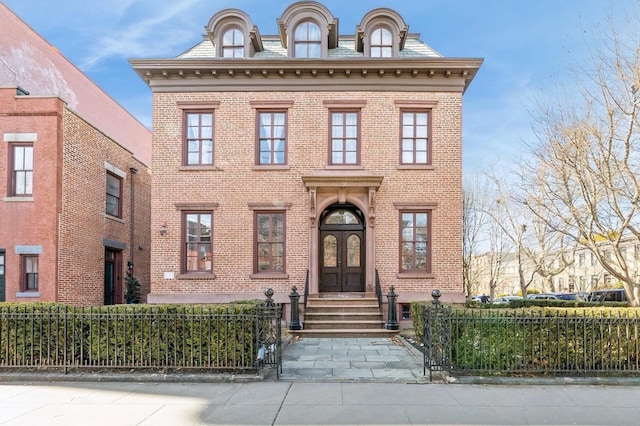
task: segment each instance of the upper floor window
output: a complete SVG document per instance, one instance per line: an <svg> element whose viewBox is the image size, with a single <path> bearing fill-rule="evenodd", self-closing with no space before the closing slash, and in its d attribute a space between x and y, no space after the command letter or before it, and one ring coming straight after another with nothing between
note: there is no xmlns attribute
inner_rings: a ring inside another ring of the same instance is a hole
<svg viewBox="0 0 640 426"><path fill-rule="evenodd" d="M184 243L183 262L183 269L185 273L196 272L212 272L212 218L213 214L210 212L183 212Z"/></svg>
<svg viewBox="0 0 640 426"><path fill-rule="evenodd" d="M226 58L237 58L244 57L244 35L239 29L233 28L224 32L222 40L222 56Z"/></svg>
<svg viewBox="0 0 640 426"><path fill-rule="evenodd" d="M401 164L431 164L430 151L430 113L427 111L401 111Z"/></svg>
<svg viewBox="0 0 640 426"><path fill-rule="evenodd" d="M430 223L430 211L400 211L400 272L431 272Z"/></svg>
<svg viewBox="0 0 640 426"><path fill-rule="evenodd" d="M370 57L388 58L393 56L393 42L391 33L388 29L384 28L377 28L372 32L370 42Z"/></svg>
<svg viewBox="0 0 640 426"><path fill-rule="evenodd" d="M258 129L257 152L258 156L257 160L257 164L262 165L281 165L286 164L287 160L286 152L286 118L287 116L285 111L265 111L257 111L257 123Z"/></svg>
<svg viewBox="0 0 640 426"><path fill-rule="evenodd" d="M122 217L122 178L110 172L107 172L106 177L106 207L105 209L107 214L118 218Z"/></svg>
<svg viewBox="0 0 640 426"><path fill-rule="evenodd" d="M296 58L321 58L321 34L320 27L316 24L310 21L305 21L297 26L294 33L294 54Z"/></svg>
<svg viewBox="0 0 640 426"><path fill-rule="evenodd" d="M280 273L285 271L285 213L282 211L268 211L262 212L258 211L254 213L255 221L255 273L268 272L276 272Z"/></svg>
<svg viewBox="0 0 640 426"><path fill-rule="evenodd" d="M185 113L184 128L184 165L213 165L213 111L190 111Z"/></svg>
<svg viewBox="0 0 640 426"><path fill-rule="evenodd" d="M330 114L330 132L329 163L332 165L358 165L360 162L359 139L359 111L332 111Z"/></svg>
<svg viewBox="0 0 640 426"><path fill-rule="evenodd" d="M11 159L10 170L11 170L10 195L15 196L31 196L33 193L33 144L11 144L9 147Z"/></svg>
<svg viewBox="0 0 640 426"><path fill-rule="evenodd" d="M39 286L38 281L38 255L20 255L21 269L21 281L20 283L21 291L38 291Z"/></svg>

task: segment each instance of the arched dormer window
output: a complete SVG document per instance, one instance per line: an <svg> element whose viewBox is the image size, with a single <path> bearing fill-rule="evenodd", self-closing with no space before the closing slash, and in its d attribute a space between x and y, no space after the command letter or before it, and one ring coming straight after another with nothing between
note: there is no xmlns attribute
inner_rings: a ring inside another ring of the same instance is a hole
<svg viewBox="0 0 640 426"><path fill-rule="evenodd" d="M378 8L367 13L363 18L361 22L356 28L356 50L364 53L364 57L374 57L378 58L397 57L404 46L408 30L408 27L400 15L396 12L387 8Z"/></svg>
<svg viewBox="0 0 640 426"><path fill-rule="evenodd" d="M321 44L321 34L320 27L312 21L305 21L299 24L298 24L294 32L294 56L297 58L320 58L322 45Z"/></svg>
<svg viewBox="0 0 640 426"><path fill-rule="evenodd" d="M338 21L324 5L314 1L300 1L289 6L278 20L278 27L282 45L287 49L289 57L302 58L324 58L328 56L328 50L336 48L338 44Z"/></svg>
<svg viewBox="0 0 640 426"><path fill-rule="evenodd" d="M210 20L208 24L205 28L212 43L214 44L216 57L229 58L240 58L251 57L254 53L264 50L259 32L256 26L253 25L248 15L237 9L225 9L215 14Z"/></svg>
<svg viewBox="0 0 640 426"><path fill-rule="evenodd" d="M245 56L244 52L245 50L244 39L244 35L239 29L235 28L232 28L225 30L222 39L222 57L229 58L237 58Z"/></svg>
<svg viewBox="0 0 640 426"><path fill-rule="evenodd" d="M393 44L391 32L387 28L383 27L378 27L372 32L370 42L370 57L386 57L393 57Z"/></svg>

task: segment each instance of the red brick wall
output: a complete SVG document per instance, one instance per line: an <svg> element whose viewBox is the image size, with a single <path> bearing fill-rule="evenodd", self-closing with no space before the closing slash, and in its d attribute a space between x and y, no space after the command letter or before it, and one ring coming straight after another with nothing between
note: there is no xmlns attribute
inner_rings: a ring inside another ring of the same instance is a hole
<svg viewBox="0 0 640 426"><path fill-rule="evenodd" d="M122 270L118 271L124 284L126 264L131 254L130 234L131 202L130 192L131 178L130 167L137 169L134 179L135 191L135 233L133 246L134 274L148 293L149 244L149 213L150 171L134 158L130 152L107 137L71 111L66 110L64 130L62 208L60 227L60 267L59 302L80 305L103 305L104 273L104 251L103 238L127 244L122 253ZM122 219L115 219L105 214L106 171L105 162L126 173L122 183Z"/></svg>
<svg viewBox="0 0 640 426"><path fill-rule="evenodd" d="M152 293L162 294L237 293L261 294L265 287L271 287L278 293L287 295L294 284L301 290L309 263L309 216L308 193L300 177L325 169L327 162L328 128L328 111L322 102L326 100L366 100L361 115L361 164L366 172L385 176L376 198L376 267L379 271L384 294L392 283L400 295L400 301L427 294L434 288L456 295L462 294L461 216L461 93L326 92L254 93L154 93L154 132L152 208L152 254L151 275ZM292 204L287 213L287 279L252 279L253 233L252 213L247 203L278 201ZM438 203L433 215L432 236L433 278L398 279L398 228L399 214L393 202L425 202ZM214 279L180 279L180 213L175 204L185 202L219 203L214 213L213 248ZM399 170L399 110L395 100L415 100L438 101L433 111L432 130L434 170ZM198 171L179 170L181 163L182 112L175 103L179 101L203 101L220 102L215 112L215 143L214 162L218 170ZM255 160L255 111L249 103L253 101L288 100L294 103L288 114L288 170L251 170ZM166 236L159 236L158 227L166 221L168 229ZM164 272L173 272L176 279L164 279Z"/></svg>
<svg viewBox="0 0 640 426"><path fill-rule="evenodd" d="M16 89L0 89L0 154L0 228L0 248L6 249L6 301L17 301L16 293L20 291L20 255L15 253L15 245L41 246L43 251L39 255L39 298L20 298L24 301L56 300L57 252L57 217L60 207L58 199L60 192L60 176L57 170L60 163L60 138L62 124L63 104L58 98L41 98L15 97ZM10 133L37 133L37 140L33 142L34 152L34 160L33 197L28 201L14 201L6 196L10 193L8 178L9 143L5 142L3 135Z"/></svg>
<svg viewBox="0 0 640 426"><path fill-rule="evenodd" d="M8 196L8 143L0 140L0 218L0 248L6 249L6 301L56 301L76 305L101 305L103 301L104 271L104 238L122 242L128 246L123 252L123 268L120 273L124 281L126 263L130 258L130 204L131 166L138 170L135 176L135 232L133 248L134 273L142 285L144 294L149 292L150 218L150 170L134 158L130 152L67 109L58 98L15 97L15 89L0 89L0 133L33 133L38 136L34 144L34 179L32 200L20 201ZM39 298L15 298L19 288L19 256L14 252L17 245L43 246L39 258ZM105 161L127 173L123 188L123 220L108 219L105 214Z"/></svg>

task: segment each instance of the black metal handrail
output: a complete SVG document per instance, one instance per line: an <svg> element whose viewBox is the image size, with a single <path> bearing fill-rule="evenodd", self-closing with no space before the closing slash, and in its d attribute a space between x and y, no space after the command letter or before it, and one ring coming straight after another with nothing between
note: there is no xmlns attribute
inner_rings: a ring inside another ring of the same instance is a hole
<svg viewBox="0 0 640 426"><path fill-rule="evenodd" d="M303 303L304 311L306 312L307 301L309 290L309 272L307 269L306 276L304 289L303 298Z"/></svg>
<svg viewBox="0 0 640 426"><path fill-rule="evenodd" d="M381 287L378 271L376 267L375 272L375 291L379 306L380 308L382 305L382 296L383 298Z"/></svg>

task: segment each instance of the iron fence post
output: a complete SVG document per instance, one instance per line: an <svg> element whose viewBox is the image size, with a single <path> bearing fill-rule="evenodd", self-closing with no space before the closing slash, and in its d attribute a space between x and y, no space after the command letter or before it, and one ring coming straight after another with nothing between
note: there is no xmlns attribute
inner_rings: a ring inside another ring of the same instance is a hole
<svg viewBox="0 0 640 426"><path fill-rule="evenodd" d="M302 328L301 324L299 320L299 314L298 309L300 296L297 292L297 287L293 285L291 293L290 292L289 296L291 303L291 313L290 317L289 330L301 330Z"/></svg>
<svg viewBox="0 0 640 426"><path fill-rule="evenodd" d="M397 318L396 309L396 305L397 295L394 291L394 286L391 286L388 295L387 293L388 305L388 313L387 322L385 325L385 329L390 330L398 330L399 328Z"/></svg>

